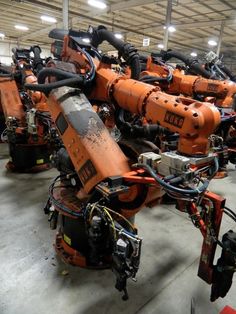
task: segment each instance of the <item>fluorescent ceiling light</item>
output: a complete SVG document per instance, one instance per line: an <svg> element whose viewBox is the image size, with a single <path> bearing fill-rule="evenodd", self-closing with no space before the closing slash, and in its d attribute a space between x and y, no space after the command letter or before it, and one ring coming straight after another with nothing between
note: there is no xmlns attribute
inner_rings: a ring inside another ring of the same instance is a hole
<svg viewBox="0 0 236 314"><path fill-rule="evenodd" d="M123 35L119 33L115 33L114 36L119 39L123 38Z"/></svg>
<svg viewBox="0 0 236 314"><path fill-rule="evenodd" d="M26 26L22 25L15 25L15 28L18 30L27 31L30 29Z"/></svg>
<svg viewBox="0 0 236 314"><path fill-rule="evenodd" d="M4 39L5 35L4 33L0 33L0 38L3 39Z"/></svg>
<svg viewBox="0 0 236 314"><path fill-rule="evenodd" d="M105 9L107 7L106 3L102 2L104 1L96 0L88 0L88 4L91 6L101 9Z"/></svg>
<svg viewBox="0 0 236 314"><path fill-rule="evenodd" d="M214 40L209 40L208 43L210 46L216 46L217 44L218 43Z"/></svg>
<svg viewBox="0 0 236 314"><path fill-rule="evenodd" d="M165 45L161 44L156 45L159 47L157 48L163 49L165 47L163 46Z"/></svg>
<svg viewBox="0 0 236 314"><path fill-rule="evenodd" d="M173 26L169 26L168 29L169 32L175 32L176 30L177 29Z"/></svg>
<svg viewBox="0 0 236 314"><path fill-rule="evenodd" d="M52 23L56 23L57 21L54 17L43 15L41 16L41 20L47 22Z"/></svg>
<svg viewBox="0 0 236 314"><path fill-rule="evenodd" d="M189 54L193 57L196 57L197 55L197 53L195 52L191 52L191 54Z"/></svg>
<svg viewBox="0 0 236 314"><path fill-rule="evenodd" d="M86 43L90 43L90 39L88 38L83 38L82 41Z"/></svg>

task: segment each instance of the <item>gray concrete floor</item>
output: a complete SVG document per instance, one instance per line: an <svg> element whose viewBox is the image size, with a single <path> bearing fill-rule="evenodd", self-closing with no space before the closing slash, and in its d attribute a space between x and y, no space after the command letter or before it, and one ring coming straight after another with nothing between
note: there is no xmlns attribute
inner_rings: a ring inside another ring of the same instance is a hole
<svg viewBox="0 0 236 314"><path fill-rule="evenodd" d="M171 206L161 206L151 209L145 209L137 215L136 221L139 228L139 233L144 239L143 243L142 258L137 283L130 281L128 287L130 298L127 302L121 301L121 296L114 287L114 278L111 271L94 271L72 267L64 264L56 257L52 244L56 233L49 229L47 218L43 212L43 207L47 197L48 185L57 172L53 170L38 174L14 174L6 171L5 166L7 159L7 145L0 144L0 276L0 314L61 314L106 314L124 313L133 314L172 314L190 314L191 299L195 298L196 308L196 314L217 314L226 304L236 308L236 281L226 298L217 301L213 303L209 302L210 287L197 277L198 262L202 240L199 231L193 227L187 216L177 211ZM228 177L222 180L214 180L211 185L211 190L225 196L229 207L236 208L235 196L236 186L236 171L230 166ZM232 221L225 217L221 232L227 231L234 226ZM70 272L66 277L61 274L63 270Z"/></svg>

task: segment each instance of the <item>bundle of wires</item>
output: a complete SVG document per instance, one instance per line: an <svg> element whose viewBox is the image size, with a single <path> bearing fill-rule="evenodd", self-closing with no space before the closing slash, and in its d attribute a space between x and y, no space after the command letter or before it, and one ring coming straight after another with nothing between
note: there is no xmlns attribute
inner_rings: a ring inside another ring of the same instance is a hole
<svg viewBox="0 0 236 314"><path fill-rule="evenodd" d="M132 166L136 168L141 168L148 172L151 177L153 177L156 182L162 186L164 190L168 193L174 198L187 199L185 200L193 199L197 197L206 191L210 181L215 175L217 172L219 168L218 160L217 157L214 157L214 170L210 176L203 183L200 187L194 189L190 188L181 188L171 184L167 182L162 178L156 174L154 170L148 165L139 163Z"/></svg>
<svg viewBox="0 0 236 314"><path fill-rule="evenodd" d="M96 71L94 63L91 56L90 55L85 49L81 49L78 45L77 49L85 55L89 62L91 68L89 72L85 74L85 76L86 82L90 82L94 79Z"/></svg>
<svg viewBox="0 0 236 314"><path fill-rule="evenodd" d="M115 240L116 238L116 231L118 231L116 227L115 219L111 216L116 216L122 220L126 225L126 229L119 229L121 230L128 235L132 236L132 237L136 235L136 231L134 227L129 220L119 213L103 205L99 204L99 202L95 202L95 203L87 205L85 211L84 210L84 215L85 219L89 222L91 222L94 211L96 211L105 218L111 226L113 231L114 237ZM131 232L127 230L127 229L131 230Z"/></svg>
<svg viewBox="0 0 236 314"><path fill-rule="evenodd" d="M37 111L36 114L36 116L40 121L41 122L48 127L49 132L52 124L52 119L48 113Z"/></svg>
<svg viewBox="0 0 236 314"><path fill-rule="evenodd" d="M83 217L83 211L77 212L72 210L60 202L60 201L55 198L53 193L54 189L59 188L67 187L71 187L70 185L66 186L61 185L56 186L56 183L60 182L61 179L66 178L66 175L58 175L53 181L49 187L49 196L51 203L55 206L62 212L66 214L68 214L74 217L74 218L78 218Z"/></svg>
<svg viewBox="0 0 236 314"><path fill-rule="evenodd" d="M230 251L231 254L236 257L236 253L224 245L222 241L219 240L214 229L214 220L215 214L215 210L213 201L208 198L204 200L207 200L208 204L209 207L207 209L204 205L204 209L203 214L207 212L208 218L208 223L207 227L209 231L211 238L212 236L213 241L217 243L220 247L228 251ZM236 222L236 213L232 210L229 208L225 206L223 210L223 212ZM190 217L195 227L199 228L196 224L193 218L193 215L190 216ZM205 219L204 219L202 214L201 212L200 217L205 221L207 220Z"/></svg>

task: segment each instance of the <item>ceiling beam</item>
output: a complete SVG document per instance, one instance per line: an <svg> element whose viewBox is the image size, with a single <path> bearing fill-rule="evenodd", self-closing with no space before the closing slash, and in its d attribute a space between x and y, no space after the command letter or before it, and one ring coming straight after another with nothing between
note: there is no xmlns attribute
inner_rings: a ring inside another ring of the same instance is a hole
<svg viewBox="0 0 236 314"><path fill-rule="evenodd" d="M89 15L78 12L72 11L70 9L69 14L74 17L72 19L72 25L78 22L82 19L91 19L99 23L104 23L104 21L96 18L104 14L122 9L121 7L123 6L123 10L129 8L143 4L145 5L156 2L152 0L146 2L139 0L130 0L112 4L106 11L102 11L98 12L98 10L89 12ZM199 28L212 27L217 26L221 24L222 20L216 20L214 21L204 21L192 23L176 24L176 27L180 30ZM40 5L47 8L53 9L58 12L61 12L61 9L51 4L44 4L38 0L32 1L34 0L26 0L27 3L31 3L35 5ZM155 27L155 30L162 30L164 23L159 23L157 24L153 23L150 27L144 28L140 25L142 33L150 31L153 31L153 27ZM231 25L235 23L234 19L228 19L225 25ZM117 24L113 26L119 29L125 29L122 25ZM48 31L48 27L41 29L40 34ZM23 40L27 38L27 35L24 35L18 39ZM106 20L106 25L112 26L113 22L107 22ZM136 33L135 29L132 33ZM137 31L138 26L135 26ZM56 27L61 27L60 25Z"/></svg>
<svg viewBox="0 0 236 314"><path fill-rule="evenodd" d="M122 11L138 6L152 4L156 2L157 4L157 1L153 0L147 1L149 0L129 0L127 1L120 1L117 3L110 5L108 12L121 11Z"/></svg>
<svg viewBox="0 0 236 314"><path fill-rule="evenodd" d="M143 4L144 5L153 3L157 2L155 0L151 0L144 2L140 0L127 0L129 1L124 1L117 3L111 5L107 10L98 12L98 10L92 10L87 14L89 15L81 13L70 10L69 9L69 14L74 17L72 17L71 22L72 25L77 23L81 21L81 19L86 19L95 21L97 23L102 23L107 25L116 27L117 29L126 30L124 26L96 18L107 13L122 10L122 6L123 6L123 10L127 10L125 9L130 8ZM19 38L20 42L21 40L25 40L28 38L32 38L32 36L36 35L40 35L45 33L56 27L60 28L63 25L60 23L52 25L51 24L51 28L47 27L33 33L24 35ZM48 8L53 9L58 12L59 11L61 11L61 9L51 4L47 3L43 4L38 0L26 0L26 3L30 3L36 5L40 5L40 6ZM139 33L143 35L143 32ZM135 31L132 32L136 33Z"/></svg>
<svg viewBox="0 0 236 314"><path fill-rule="evenodd" d="M174 23L175 28L176 26L177 31L179 30L184 31L187 29L193 29L197 30L199 28L203 28L216 27L220 29L222 21L223 22L225 22L225 26L230 26L235 24L235 19L231 19L223 20L225 19L221 19L219 20L205 21L189 23ZM142 27L142 25L140 25L141 29L146 32L153 31L155 28L155 31L159 31L163 30L164 23L153 23L153 24L147 27ZM140 27L136 25L135 27L138 31L139 28Z"/></svg>
<svg viewBox="0 0 236 314"><path fill-rule="evenodd" d="M61 23L53 24L51 24L51 25L45 28L32 32L29 33L19 37L18 40L20 42L27 40L27 39L35 37L36 41L37 39L37 37L42 35L46 35L47 36L50 31L55 28L61 28L63 27L63 23L59 22Z"/></svg>
<svg viewBox="0 0 236 314"><path fill-rule="evenodd" d="M186 40L187 45L190 47L198 49L199 45L201 45L206 48L204 49L209 51L210 47L208 47L207 43L209 39L209 36L205 36L207 37L201 37ZM232 41L232 36L224 36L223 38L223 42L229 44L230 44L230 41ZM179 41L179 46L184 45L184 41L180 42ZM212 50L216 49L216 47L211 47ZM198 45L194 47L193 45ZM174 42L173 40L172 42ZM224 49L223 47L222 49ZM235 48L236 50L236 47Z"/></svg>
<svg viewBox="0 0 236 314"><path fill-rule="evenodd" d="M127 24L133 21L128 19L122 23L114 23L106 16L106 12L109 13L121 10L125 10L136 6L157 3L157 1L131 0L123 1L111 4L106 11L91 11L87 12L84 8L79 11L75 10L70 10L69 12L71 19L71 25L76 26L82 22L83 26L87 23L102 24L109 27L113 27L134 36L135 33L138 38L145 35L157 43L163 40L163 27L164 23L151 23L145 28L143 24L132 26ZM208 49L207 43L208 35L211 36L210 31L215 32L215 29L219 29L222 21L225 21L225 25L228 26L233 25L236 21L232 18L225 20L223 19L211 21L203 21L187 23L175 23L177 30L176 35L171 36L170 42L172 46L180 47L180 45L186 48ZM58 28L62 28L62 23L59 23L51 25L35 31L23 35L18 38L19 42L30 40L36 40L43 36L47 36L50 30L57 27ZM62 14L60 7L49 2L44 3L39 0L25 0L25 3L44 7L58 14ZM196 38L197 34L191 34L191 32L186 32L190 29L197 30L207 29L207 33ZM184 36L183 32L184 32L193 38L179 41L179 37ZM230 36L224 36L224 42L233 40Z"/></svg>

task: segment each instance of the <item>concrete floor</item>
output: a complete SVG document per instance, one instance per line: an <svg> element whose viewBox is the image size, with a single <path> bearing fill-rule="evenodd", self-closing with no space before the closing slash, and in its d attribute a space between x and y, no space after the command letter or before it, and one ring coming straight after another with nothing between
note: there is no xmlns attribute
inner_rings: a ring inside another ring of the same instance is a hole
<svg viewBox="0 0 236 314"><path fill-rule="evenodd" d="M193 227L187 216L177 211L171 206L161 206L151 209L144 209L136 218L140 236L144 238L141 263L137 283L130 281L128 287L130 298L127 302L122 301L119 293L114 287L114 278L111 271L93 271L71 267L61 262L55 255L52 244L56 232L49 230L47 219L43 212L43 207L46 200L49 183L56 174L55 169L39 174L18 174L8 173L4 167L7 160L7 145L0 144L0 151L0 282L0 314L7 314L94 314L114 314L119 313L136 314L171 314L190 314L191 299L195 298L196 308L196 314L217 314L226 304L236 308L236 282L232 287L227 297L213 303L209 302L210 287L197 277L198 261L202 242L200 232ZM211 190L225 196L229 207L235 208L236 174L233 167L229 167L229 178L212 182ZM233 227L233 222L225 216L222 231L224 232ZM61 274L63 270L70 272L66 277Z"/></svg>

